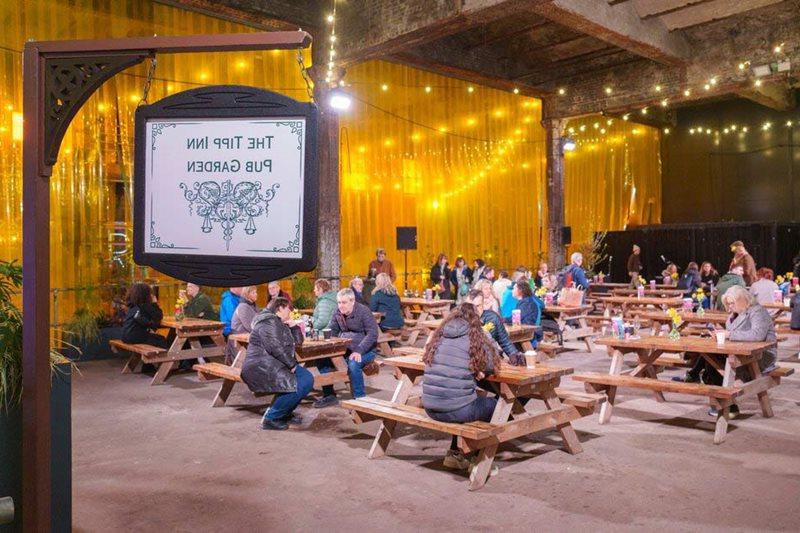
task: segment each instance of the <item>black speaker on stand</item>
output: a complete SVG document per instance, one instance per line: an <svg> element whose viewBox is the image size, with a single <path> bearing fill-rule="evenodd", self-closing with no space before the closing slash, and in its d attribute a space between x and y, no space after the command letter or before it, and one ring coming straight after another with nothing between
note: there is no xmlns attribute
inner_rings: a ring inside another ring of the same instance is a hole
<svg viewBox="0 0 800 533"><path fill-rule="evenodd" d="M396 227L396 247L398 251L404 251L405 255L404 282L404 290L408 290L408 250L417 250L417 227Z"/></svg>

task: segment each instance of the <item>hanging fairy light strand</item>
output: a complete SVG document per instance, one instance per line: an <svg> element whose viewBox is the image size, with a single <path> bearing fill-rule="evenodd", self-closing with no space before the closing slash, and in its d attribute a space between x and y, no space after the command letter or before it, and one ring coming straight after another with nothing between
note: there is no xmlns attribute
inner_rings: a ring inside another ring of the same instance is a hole
<svg viewBox="0 0 800 533"><path fill-rule="evenodd" d="M336 83L335 71L334 70L336 66L336 42L337 38L336 31L336 1L332 0L332 8L331 13L327 15L326 20L330 28L329 37L329 45L327 69L325 81L329 84Z"/></svg>

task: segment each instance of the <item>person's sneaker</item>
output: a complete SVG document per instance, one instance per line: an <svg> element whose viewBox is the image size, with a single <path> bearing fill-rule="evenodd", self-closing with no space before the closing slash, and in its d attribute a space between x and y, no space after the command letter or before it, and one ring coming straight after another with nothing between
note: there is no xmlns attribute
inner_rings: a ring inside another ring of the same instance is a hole
<svg viewBox="0 0 800 533"><path fill-rule="evenodd" d="M729 418L734 418L740 414L740 411L738 405L734 404L730 406L729 413Z"/></svg>
<svg viewBox="0 0 800 533"><path fill-rule="evenodd" d="M284 418L283 421L290 425L301 425L303 421L303 417L297 414L293 414L289 416Z"/></svg>
<svg viewBox="0 0 800 533"><path fill-rule="evenodd" d="M282 420L273 420L267 419L263 420L261 426L262 430L284 430L288 429L288 423Z"/></svg>
<svg viewBox="0 0 800 533"><path fill-rule="evenodd" d="M454 450L448 450L443 461L443 466L446 468L456 470L466 470L471 467L471 463L460 451Z"/></svg>
<svg viewBox="0 0 800 533"><path fill-rule="evenodd" d="M699 383L701 378L693 376L692 375L688 373L684 376L676 376L672 378L672 380L677 382L692 383Z"/></svg>
<svg viewBox="0 0 800 533"><path fill-rule="evenodd" d="M718 409L714 408L712 408L708 411L708 415L712 417L717 417L719 416L719 412Z"/></svg>
<svg viewBox="0 0 800 533"><path fill-rule="evenodd" d="M338 405L339 401L335 395L331 395L329 396L324 396L312 404L313 408L319 409L328 407Z"/></svg>

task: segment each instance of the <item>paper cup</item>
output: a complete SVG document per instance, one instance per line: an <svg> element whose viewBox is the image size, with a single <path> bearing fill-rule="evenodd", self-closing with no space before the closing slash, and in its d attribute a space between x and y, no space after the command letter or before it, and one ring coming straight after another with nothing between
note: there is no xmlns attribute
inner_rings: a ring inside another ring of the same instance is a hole
<svg viewBox="0 0 800 533"><path fill-rule="evenodd" d="M537 353L534 349L534 351L526 351L524 355L525 355L526 363L527 368L535 368L537 361Z"/></svg>
<svg viewBox="0 0 800 533"><path fill-rule="evenodd" d="M791 303L791 299L787 297L788 298L783 298L783 305L786 307L790 307Z"/></svg>
<svg viewBox="0 0 800 533"><path fill-rule="evenodd" d="M655 290L656 286L656 281L654 280L650 280L649 285L650 283L650 288L651 290Z"/></svg>
<svg viewBox="0 0 800 533"><path fill-rule="evenodd" d="M512 316L511 317L513 326L514 325L520 325L521 323L521 310L519 309L514 309L512 312Z"/></svg>
<svg viewBox="0 0 800 533"><path fill-rule="evenodd" d="M773 292L774 302L779 303L783 301L783 292L780 290L776 290Z"/></svg>
<svg viewBox="0 0 800 533"><path fill-rule="evenodd" d="M326 328L322 330L324 340L325 339L330 339L332 336L332 331L330 328Z"/></svg>
<svg viewBox="0 0 800 533"><path fill-rule="evenodd" d="M723 331L720 331L716 332L716 337L717 345L721 346L725 344L725 332Z"/></svg>

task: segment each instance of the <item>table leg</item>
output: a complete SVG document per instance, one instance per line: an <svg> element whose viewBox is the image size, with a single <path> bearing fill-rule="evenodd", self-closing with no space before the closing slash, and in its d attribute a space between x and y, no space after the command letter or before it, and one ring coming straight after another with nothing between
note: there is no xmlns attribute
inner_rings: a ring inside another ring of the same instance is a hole
<svg viewBox="0 0 800 533"><path fill-rule="evenodd" d="M715 406L718 410L718 414L715 426L714 443L717 444L721 444L725 439L727 434L729 411L729 405L725 404L722 404L712 401L712 406Z"/></svg>
<svg viewBox="0 0 800 533"><path fill-rule="evenodd" d="M224 406L236 382L232 380L224 379L219 391L212 402L212 407L219 407Z"/></svg>
<svg viewBox="0 0 800 533"><path fill-rule="evenodd" d="M763 391L758 393L757 395L762 411L762 415L766 418L770 418L774 416L771 404L767 389ZM762 377L762 375L757 361L754 361L748 364L754 380Z"/></svg>
<svg viewBox="0 0 800 533"><path fill-rule="evenodd" d="M384 456L390 442L397 423L391 420L384 420L381 424L374 440L368 453L368 458L372 459ZM406 404L414 384L406 374L400 374L397 386L391 400L394 403Z"/></svg>
<svg viewBox="0 0 800 533"><path fill-rule="evenodd" d="M497 444L493 444L481 449L478 454L470 475L469 488L470 491L478 490L484 486L490 474L491 469L498 446Z"/></svg>
<svg viewBox="0 0 800 533"><path fill-rule="evenodd" d="M151 385L163 384L169 373L176 365L176 361L165 361L160 364L151 382ZM188 339L184 337L176 336L172 344L168 350L168 353L177 353L181 351Z"/></svg>
<svg viewBox="0 0 800 533"><path fill-rule="evenodd" d="M202 349L202 345L201 344L197 338L192 338L190 341L190 345L193 349L198 350ZM198 357L197 359L199 363L203 364L207 363L206 362L205 358L201 357Z"/></svg>
<svg viewBox="0 0 800 533"><path fill-rule="evenodd" d="M582 447L573 427L570 422L556 426L564 441L564 445L567 451L571 454L577 454L583 451ZM551 411L562 407L562 403L552 388L542 394L543 399L547 407Z"/></svg>
<svg viewBox="0 0 800 533"><path fill-rule="evenodd" d="M599 424L604 424L609 422L611 418L613 407L613 403L615 398L616 388L612 386L607 389L607 401L601 405L599 420ZM623 354L618 349L613 351L611 366L609 372L610 375L620 375L623 364Z"/></svg>
<svg viewBox="0 0 800 533"><path fill-rule="evenodd" d="M135 373L139 366L141 361L141 357L139 354L133 353L129 358L122 370L122 373Z"/></svg>

